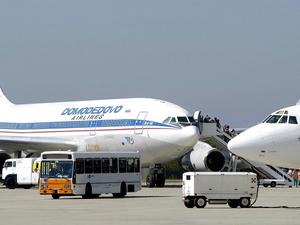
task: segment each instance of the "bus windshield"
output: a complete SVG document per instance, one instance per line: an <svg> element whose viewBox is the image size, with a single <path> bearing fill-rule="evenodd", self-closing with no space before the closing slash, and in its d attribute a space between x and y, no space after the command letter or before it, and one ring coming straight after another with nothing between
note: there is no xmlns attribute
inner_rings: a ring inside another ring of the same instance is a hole
<svg viewBox="0 0 300 225"><path fill-rule="evenodd" d="M60 161L54 160L52 161L43 161L41 165L41 175L40 173L41 178L71 178L72 176L73 162L71 161Z"/></svg>

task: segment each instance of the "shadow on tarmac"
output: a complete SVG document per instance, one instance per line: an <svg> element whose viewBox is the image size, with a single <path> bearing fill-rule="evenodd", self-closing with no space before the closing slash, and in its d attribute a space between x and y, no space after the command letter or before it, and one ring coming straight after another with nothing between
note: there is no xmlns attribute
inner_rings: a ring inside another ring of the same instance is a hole
<svg viewBox="0 0 300 225"><path fill-rule="evenodd" d="M58 200L99 200L103 199L107 200L111 200L134 199L139 199L156 198L172 198L177 196L171 195L166 196L160 195L154 196L156 195L150 196L127 196L123 198L115 198L111 196L107 195L109 196L101 196L93 198L84 199L80 196L74 196L63 198L65 197L62 197ZM54 199L49 199L52 200Z"/></svg>
<svg viewBox="0 0 300 225"><path fill-rule="evenodd" d="M300 211L300 207L294 206L293 207L287 206L253 206L250 208L261 209L299 209Z"/></svg>
<svg viewBox="0 0 300 225"><path fill-rule="evenodd" d="M158 187L160 188L182 188L182 185L180 184L167 184L163 187ZM148 188L147 185L142 185L142 188ZM156 189L157 187L153 187L153 189Z"/></svg>

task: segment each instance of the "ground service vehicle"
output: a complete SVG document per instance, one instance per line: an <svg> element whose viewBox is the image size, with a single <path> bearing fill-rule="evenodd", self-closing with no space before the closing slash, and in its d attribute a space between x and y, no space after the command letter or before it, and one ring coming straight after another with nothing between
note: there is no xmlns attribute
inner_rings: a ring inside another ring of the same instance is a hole
<svg viewBox="0 0 300 225"><path fill-rule="evenodd" d="M239 206L243 208L250 207L251 203L251 199L256 198L257 194L257 176L255 173L241 172L188 172L183 174L183 186L182 188L184 205L188 208L192 208L195 206L198 208L204 208L207 203L214 204L224 204L228 203L231 208L236 208Z"/></svg>
<svg viewBox="0 0 300 225"><path fill-rule="evenodd" d="M41 158L40 191L40 195L52 195L53 199L58 199L60 196L81 195L85 198L97 197L102 194L113 194L114 197L124 197L129 192L135 192L141 189L140 156L139 152L81 152L59 151L43 152Z"/></svg>
<svg viewBox="0 0 300 225"><path fill-rule="evenodd" d="M2 179L3 183L7 188L12 189L13 189L19 186L21 187L28 188L38 184L39 179L40 159L38 158L18 158L14 159L7 159L4 164L2 171Z"/></svg>

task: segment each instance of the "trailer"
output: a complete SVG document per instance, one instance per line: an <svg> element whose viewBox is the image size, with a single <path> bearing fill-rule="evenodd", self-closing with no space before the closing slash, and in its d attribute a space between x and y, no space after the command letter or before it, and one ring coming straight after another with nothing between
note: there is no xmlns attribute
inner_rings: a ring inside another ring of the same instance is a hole
<svg viewBox="0 0 300 225"><path fill-rule="evenodd" d="M38 184L39 180L40 158L18 158L14 159L7 159L4 164L2 171L2 181L5 186L10 189L15 189L13 188L20 187L29 188Z"/></svg>
<svg viewBox="0 0 300 225"><path fill-rule="evenodd" d="M212 204L228 204L232 208L236 208L239 206L242 208L247 208L251 206L251 200L256 199L257 195L258 187L257 176L255 173L245 172L187 172L183 174L183 184L182 188L184 205L188 208L192 208L195 206L198 208L204 208L207 203Z"/></svg>

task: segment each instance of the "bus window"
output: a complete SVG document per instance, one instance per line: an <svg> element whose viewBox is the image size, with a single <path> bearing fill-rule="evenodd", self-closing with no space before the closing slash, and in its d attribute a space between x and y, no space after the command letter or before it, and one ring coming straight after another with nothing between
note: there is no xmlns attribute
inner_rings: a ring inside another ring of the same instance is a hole
<svg viewBox="0 0 300 225"><path fill-rule="evenodd" d="M85 162L85 173L89 173L87 174L92 173L93 173L93 160L91 159L86 159Z"/></svg>
<svg viewBox="0 0 300 225"><path fill-rule="evenodd" d="M135 168L134 172L140 172L140 163L139 159L135 159Z"/></svg>
<svg viewBox="0 0 300 225"><path fill-rule="evenodd" d="M110 167L109 159L102 159L102 173L109 173L109 165Z"/></svg>
<svg viewBox="0 0 300 225"><path fill-rule="evenodd" d="M127 161L126 159L119 159L119 172L122 173L126 173L126 169Z"/></svg>
<svg viewBox="0 0 300 225"><path fill-rule="evenodd" d="M79 174L83 174L84 172L84 160L82 159L77 159L76 162L76 173Z"/></svg>
<svg viewBox="0 0 300 225"><path fill-rule="evenodd" d="M101 160L100 159L96 159L92 162L95 162L93 163L94 165L94 173L101 173Z"/></svg>
<svg viewBox="0 0 300 225"><path fill-rule="evenodd" d="M116 158L112 158L112 163L110 168L110 172L113 173L117 173L118 171L118 159Z"/></svg>
<svg viewBox="0 0 300 225"><path fill-rule="evenodd" d="M134 159L132 158L128 159L127 160L127 172L131 173L134 172Z"/></svg>

